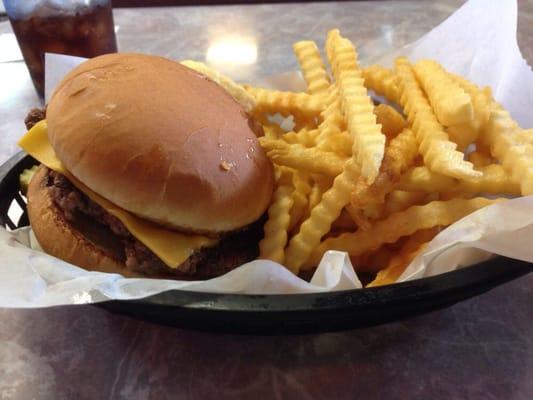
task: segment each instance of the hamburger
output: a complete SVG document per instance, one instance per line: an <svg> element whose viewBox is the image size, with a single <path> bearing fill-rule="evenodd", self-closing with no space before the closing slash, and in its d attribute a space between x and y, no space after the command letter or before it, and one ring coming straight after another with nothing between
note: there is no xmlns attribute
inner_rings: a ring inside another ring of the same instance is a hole
<svg viewBox="0 0 533 400"><path fill-rule="evenodd" d="M37 240L45 252L83 268L132 276L209 278L220 275L257 257L264 219L273 191L273 168L256 137L263 132L246 111L224 88L205 76L174 61L154 56L121 53L101 56L86 61L71 71L56 88L47 106L45 119L36 124L20 142L21 147L42 163L32 179L27 191L29 220ZM32 123L44 116L34 113Z"/></svg>

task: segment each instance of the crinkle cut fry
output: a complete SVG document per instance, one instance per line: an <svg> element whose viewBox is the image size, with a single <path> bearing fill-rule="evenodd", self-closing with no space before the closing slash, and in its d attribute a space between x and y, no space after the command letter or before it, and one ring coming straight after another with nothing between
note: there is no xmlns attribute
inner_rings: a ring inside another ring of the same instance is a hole
<svg viewBox="0 0 533 400"><path fill-rule="evenodd" d="M438 228L436 228L421 230L413 234L402 247L399 252L393 255L385 269L379 271L375 279L365 287L372 287L385 285L395 283L407 267L418 254L424 250L427 245L438 233Z"/></svg>
<svg viewBox="0 0 533 400"><path fill-rule="evenodd" d="M306 147L313 147L316 145L316 141L318 133L318 129L312 129L310 130L305 128L298 131L294 131L288 132L280 136L285 142L292 144L300 144Z"/></svg>
<svg viewBox="0 0 533 400"><path fill-rule="evenodd" d="M307 116L295 113L293 116L293 122L294 124L293 131L297 132L305 130L309 132L315 130L316 130L319 118L319 115Z"/></svg>
<svg viewBox="0 0 533 400"><path fill-rule="evenodd" d="M329 151L348 156L352 154L353 139L345 129L345 125L339 103L332 107L335 111L328 114L329 105L321 115L325 118L319 126L320 135L317 140L317 148L325 151ZM396 136L407 127L407 122L400 113L390 106L385 104L380 104L372 110L376 116L376 122L382 126L382 133L390 140Z"/></svg>
<svg viewBox="0 0 533 400"><path fill-rule="evenodd" d="M304 216L304 220L308 219L313 209L320 201L324 192L323 187L319 184L315 181L311 187L311 190L309 194L308 204L308 208L307 212Z"/></svg>
<svg viewBox="0 0 533 400"><path fill-rule="evenodd" d="M328 36L326 48L330 48L334 71L337 81L344 79L344 83L340 82L341 93L345 90L347 100L355 101L355 109L350 109L348 115L356 110L362 113L351 120L352 128L360 134L353 142L352 156L344 165L343 171L334 179L332 187L323 194L320 202L312 209L310 217L303 222L298 233L290 240L285 259L286 265L290 270L297 274L300 268L314 248L325 234L330 230L332 224L339 216L342 210L348 203L356 182L361 174L361 161L356 158L359 146L363 145L365 133L372 131L367 127L374 125L383 139L384 147L384 137L381 133L379 126L375 124L375 116L372 111L372 104L366 94L366 90L362 85L362 77L356 82L350 82L351 75L347 74L350 62L356 69L357 65L356 59L350 60L343 58L350 54L356 57L355 49L343 47L348 51L343 55L341 50L332 41L338 40L338 31L332 31ZM358 89L362 93L354 95L350 94L351 89Z"/></svg>
<svg viewBox="0 0 533 400"><path fill-rule="evenodd" d="M330 64L339 90L342 109L346 120L349 133L357 144L353 149L358 163L363 177L370 184L376 179L383 158L386 138L381 131L381 126L376 123L376 117L373 111L373 103L368 95L357 61L357 55L354 45L348 40L340 37L333 40Z"/></svg>
<svg viewBox="0 0 533 400"><path fill-rule="evenodd" d="M489 146L493 156L500 161L504 168L511 174L511 178L521 186L521 194L525 196L533 194L533 148L531 132L520 128L518 124L512 119L508 111L504 110L499 104L493 103L489 119L484 132L484 139Z"/></svg>
<svg viewBox="0 0 533 400"><path fill-rule="evenodd" d="M459 148L466 149L468 145L474 142L479 138L482 131L489 118L492 95L490 88L486 87L482 89L476 85L462 77L451 73L448 75L471 97L474 112L473 119L469 123L448 127L448 132L452 140L458 144Z"/></svg>
<svg viewBox="0 0 533 400"><path fill-rule="evenodd" d="M259 258L268 259L282 264L285 258L284 249L288 239L288 230L290 222L290 209L292 208L294 199L292 198L293 188L291 181L291 174L286 170L278 170L276 174L280 175L276 185L278 185L273 195L273 200L268 210L268 219L264 226L264 238L259 242L260 254Z"/></svg>
<svg viewBox="0 0 533 400"><path fill-rule="evenodd" d="M279 126L277 125L262 125L263 130L265 138L274 140L277 139L281 138L283 134L283 132Z"/></svg>
<svg viewBox="0 0 533 400"><path fill-rule="evenodd" d="M291 231L300 223L306 214L308 209L309 201L308 197L311 191L311 187L307 175L295 170L293 173L293 184L294 190L292 194L293 200L293 205L290 210L290 221L288 230Z"/></svg>
<svg viewBox="0 0 533 400"><path fill-rule="evenodd" d="M460 180L433 172L426 167L414 167L401 176L399 182L395 185L395 189L410 191L421 191L430 193L435 192L451 192L460 193L464 192L474 194L478 193L520 195L521 192L520 185L514 181L501 165L497 164L490 164L479 168L483 175L475 178Z"/></svg>
<svg viewBox="0 0 533 400"><path fill-rule="evenodd" d="M351 157L352 153L353 141L350 135L347 131L343 131L330 135L326 140L321 142L317 144L317 149L328 152L333 152L337 154L342 156Z"/></svg>
<svg viewBox="0 0 533 400"><path fill-rule="evenodd" d="M306 93L286 92L244 85L244 89L254 97L256 104L254 112L257 113L268 112L279 113L285 116L291 115L295 115L307 117L311 117L318 116L325 107L325 100L324 96L312 95Z"/></svg>
<svg viewBox="0 0 533 400"><path fill-rule="evenodd" d="M472 100L469 94L459 85L454 80L440 64L433 60L421 60L415 64L413 68L418 81L423 89L432 107L439 122L445 127L467 123L473 120L474 114Z"/></svg>
<svg viewBox="0 0 533 400"><path fill-rule="evenodd" d="M309 218L303 222L298 233L290 240L289 245L286 251L285 263L288 268L296 274L298 274L300 268L314 247L319 243L321 238L330 230L331 225L339 216L343 208L349 202L350 194L354 187L354 183L359 177L360 170L352 157L345 164L343 172L334 179L333 186L323 194L321 200L312 210Z"/></svg>
<svg viewBox="0 0 533 400"><path fill-rule="evenodd" d="M457 149L460 151L465 152L469 145L475 141L479 135L474 128L474 121L469 121L469 122L462 124L450 126L446 128L446 131L449 136L450 140L457 144Z"/></svg>
<svg viewBox="0 0 533 400"><path fill-rule="evenodd" d="M240 103L247 112L251 112L255 107L255 101L252 95L246 92L244 88L237 84L230 78L223 75L219 72L203 63L191 60L185 60L180 63L206 76L223 87L236 101Z"/></svg>
<svg viewBox="0 0 533 400"><path fill-rule="evenodd" d="M343 135L346 128L346 124L341 107L341 100L339 96L339 90L336 83L332 83L329 89L328 95L326 99L326 109L321 113L322 121L319 126L319 135L317 141L318 148L329 151L333 151L333 146L337 143L333 143L335 139ZM338 29L333 29L328 32L325 48L328 60L331 62L333 55L333 51L334 41L341 36ZM349 136L349 149L340 149L340 152L352 155L353 140Z"/></svg>
<svg viewBox="0 0 533 400"><path fill-rule="evenodd" d="M469 161L473 163L474 167L477 169L487 166L494 163L494 161L492 157L489 152L484 152L477 150L472 152L468 155L468 157Z"/></svg>
<svg viewBox="0 0 533 400"><path fill-rule="evenodd" d="M396 74L392 71L379 65L372 65L362 69L362 74L365 86L369 89L395 103L400 104L400 93Z"/></svg>
<svg viewBox="0 0 533 400"><path fill-rule="evenodd" d="M325 174L334 177L341 173L346 160L334 153L330 152L325 152L313 147L308 148L298 144L289 144L282 140L264 138L260 138L260 142L262 146L267 152L272 161L276 164L286 166L307 173Z"/></svg>
<svg viewBox="0 0 533 400"><path fill-rule="evenodd" d="M376 115L376 119L377 123L381 125L383 134L390 140L396 136L404 130L407 126L407 122L403 116L396 110L392 107L386 104L382 103L374 107L374 114Z"/></svg>
<svg viewBox="0 0 533 400"><path fill-rule="evenodd" d="M367 185L361 178L352 194L351 202L354 207L363 208L377 204L381 204L385 201L385 197L394 187L395 182L399 180L401 174L408 168L413 165L418 154L418 146L413 132L409 129L404 129L400 134L392 139L386 149L380 173L375 181L372 185Z"/></svg>
<svg viewBox="0 0 533 400"><path fill-rule="evenodd" d="M352 148L353 140L347 131L341 129L345 129L342 113L339 106L335 114L328 115L324 121L319 126L319 130L322 129L322 135L317 138L317 148L325 151L329 151L348 156L352 154ZM373 111L376 116L376 122L382 126L382 132L389 140L398 135L401 131L407 127L407 122L400 113L390 106L385 104L381 104L373 108ZM343 123L332 122L332 120L339 120ZM326 111L322 113L323 117L328 109L326 107Z"/></svg>
<svg viewBox="0 0 533 400"><path fill-rule="evenodd" d="M449 73L449 74L456 83L461 86L464 91L471 96L474 112L474 117L472 126L477 135L472 139L475 140L484 126L487 122L489 117L492 99L492 93L490 88L488 87L481 88L461 76Z"/></svg>
<svg viewBox="0 0 533 400"><path fill-rule="evenodd" d="M264 136L259 138L259 141L261 145L265 150L265 151L269 151L275 149L283 149L291 145L280 139L271 137Z"/></svg>
<svg viewBox="0 0 533 400"><path fill-rule="evenodd" d="M333 57L334 47L335 41L341 37L340 35L340 31L337 29L330 29L332 30L328 31L325 45L325 49L327 58L331 65L331 61Z"/></svg>
<svg viewBox="0 0 533 400"><path fill-rule="evenodd" d="M308 93L314 95L327 95L328 90L330 83L327 71L315 42L313 41L300 41L293 44L293 50L299 63L301 69L308 88Z"/></svg>
<svg viewBox="0 0 533 400"><path fill-rule="evenodd" d="M419 144L419 150L423 157L426 164L431 170L456 178L464 178L480 176L481 172L474 170L472 163L464 160L464 154L456 150L457 145L449 140L448 136L434 114L430 105L419 86L411 66L406 58L400 56L396 61L396 69L400 82L401 95L400 99Z"/></svg>
<svg viewBox="0 0 533 400"><path fill-rule="evenodd" d="M321 114L322 120L318 127L319 133L317 139L317 144L320 149L329 149L331 139L342 132L345 128L345 123L341 109L341 105L338 93L338 89L333 84L330 88L329 93L326 99L326 106L324 110ZM350 150L351 152L351 145Z"/></svg>
<svg viewBox="0 0 533 400"><path fill-rule="evenodd" d="M346 207L341 212L340 216L334 222L332 225L332 232L343 230L341 231L353 231L357 228L357 224L349 213Z"/></svg>
<svg viewBox="0 0 533 400"><path fill-rule="evenodd" d="M299 171L308 173L325 174L334 177L341 173L343 169L346 160L334 153L321 151L315 148L306 148L298 144L294 144L286 149L274 149L268 152L268 155L275 164L282 165L293 168Z"/></svg>
<svg viewBox="0 0 533 400"><path fill-rule="evenodd" d="M417 205L422 205L435 200L440 200L439 193L433 192L414 191L394 190L387 194L385 201L383 203L365 204L365 208L356 208L351 205L345 206L360 229L367 230L371 228L373 222L384 218L393 213L404 211L410 207Z"/></svg>
<svg viewBox="0 0 533 400"><path fill-rule="evenodd" d="M383 205L382 217L373 219L382 219L394 213L401 212L413 206L426 204L432 201L443 200L439 198L439 193L431 192L433 193L420 192L412 192L400 190L393 190L387 197L386 201Z"/></svg>
<svg viewBox="0 0 533 400"><path fill-rule="evenodd" d="M411 129L404 129L400 134L391 140L385 154L382 170L390 176L394 177L398 176L406 170L409 166L413 165L418 154L418 148L415 136Z"/></svg>
<svg viewBox="0 0 533 400"><path fill-rule="evenodd" d="M471 213L496 201L484 198L465 199L457 198L449 201L435 201L422 206L414 206L402 212L392 214L383 220L376 221L369 230L343 234L337 237L327 239L315 248L303 267L305 269L315 268L326 251L333 250L346 251L352 256L357 256L377 248L386 243L393 243L403 236L408 236L422 229L427 229L437 226L446 226L451 224Z"/></svg>

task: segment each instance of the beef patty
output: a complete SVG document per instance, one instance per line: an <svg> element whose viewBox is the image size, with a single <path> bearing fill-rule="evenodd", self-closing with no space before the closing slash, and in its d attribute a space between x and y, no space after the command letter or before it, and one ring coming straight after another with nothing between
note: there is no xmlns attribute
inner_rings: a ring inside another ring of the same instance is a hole
<svg viewBox="0 0 533 400"><path fill-rule="evenodd" d="M258 244L263 235L263 226L266 216L240 230L225 234L216 245L197 250L183 263L176 268L170 268L149 249L129 233L122 222L95 203L79 190L63 175L48 169L47 174L46 185L56 206L62 211L66 220L76 227L95 224L98 229L91 229L98 232L99 240L92 240L89 234L87 238L102 249L101 237L107 237L105 249L109 256L125 264L126 269L151 276L181 278L192 276L196 278L209 278L221 275L248 261L255 259L259 254Z"/></svg>

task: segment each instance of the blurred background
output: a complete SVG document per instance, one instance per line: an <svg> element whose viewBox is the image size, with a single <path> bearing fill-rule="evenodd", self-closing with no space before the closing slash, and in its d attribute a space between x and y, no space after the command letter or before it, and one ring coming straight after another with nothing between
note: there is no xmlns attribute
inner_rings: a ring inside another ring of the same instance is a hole
<svg viewBox="0 0 533 400"><path fill-rule="evenodd" d="M202 0L198 1L182 0L152 0L154 1L146 0L113 0L112 2L114 7L137 7L160 6L168 6L191 5L199 5L203 4L208 5L235 4L248 4L271 3L287 3L287 0L272 0L268 1L262 0ZM308 0L293 0L292 2L308 2Z"/></svg>

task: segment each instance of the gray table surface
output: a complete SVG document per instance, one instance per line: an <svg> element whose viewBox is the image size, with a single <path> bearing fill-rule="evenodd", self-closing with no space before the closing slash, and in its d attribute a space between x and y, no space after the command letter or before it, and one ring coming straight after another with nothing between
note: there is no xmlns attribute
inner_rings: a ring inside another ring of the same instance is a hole
<svg viewBox="0 0 533 400"><path fill-rule="evenodd" d="M93 306L62 307L38 310L0 309L0 399L94 399L233 398L348 399L362 397L396 399L414 398L533 399L533 323L531 302L533 278L531 274L470 300L420 317L370 328L337 333L273 337L245 336L212 334L158 326L111 314ZM447 0L436 2L410 1L361 2L141 9L117 9L115 15L120 50L152 53L178 59L191 58L204 60L209 51L221 43L236 42L257 52L256 61L239 66L218 65L237 80L249 80L296 69L296 62L291 53L291 42L311 38L322 44L328 28L337 27L357 43L363 61L410 42L446 18L463 1ZM24 131L22 120L28 109L39 104L23 62L0 62L0 164L17 152L16 140ZM533 63L533 1L519 1L519 44L526 59ZM9 23L1 22L0 34L11 33Z"/></svg>

